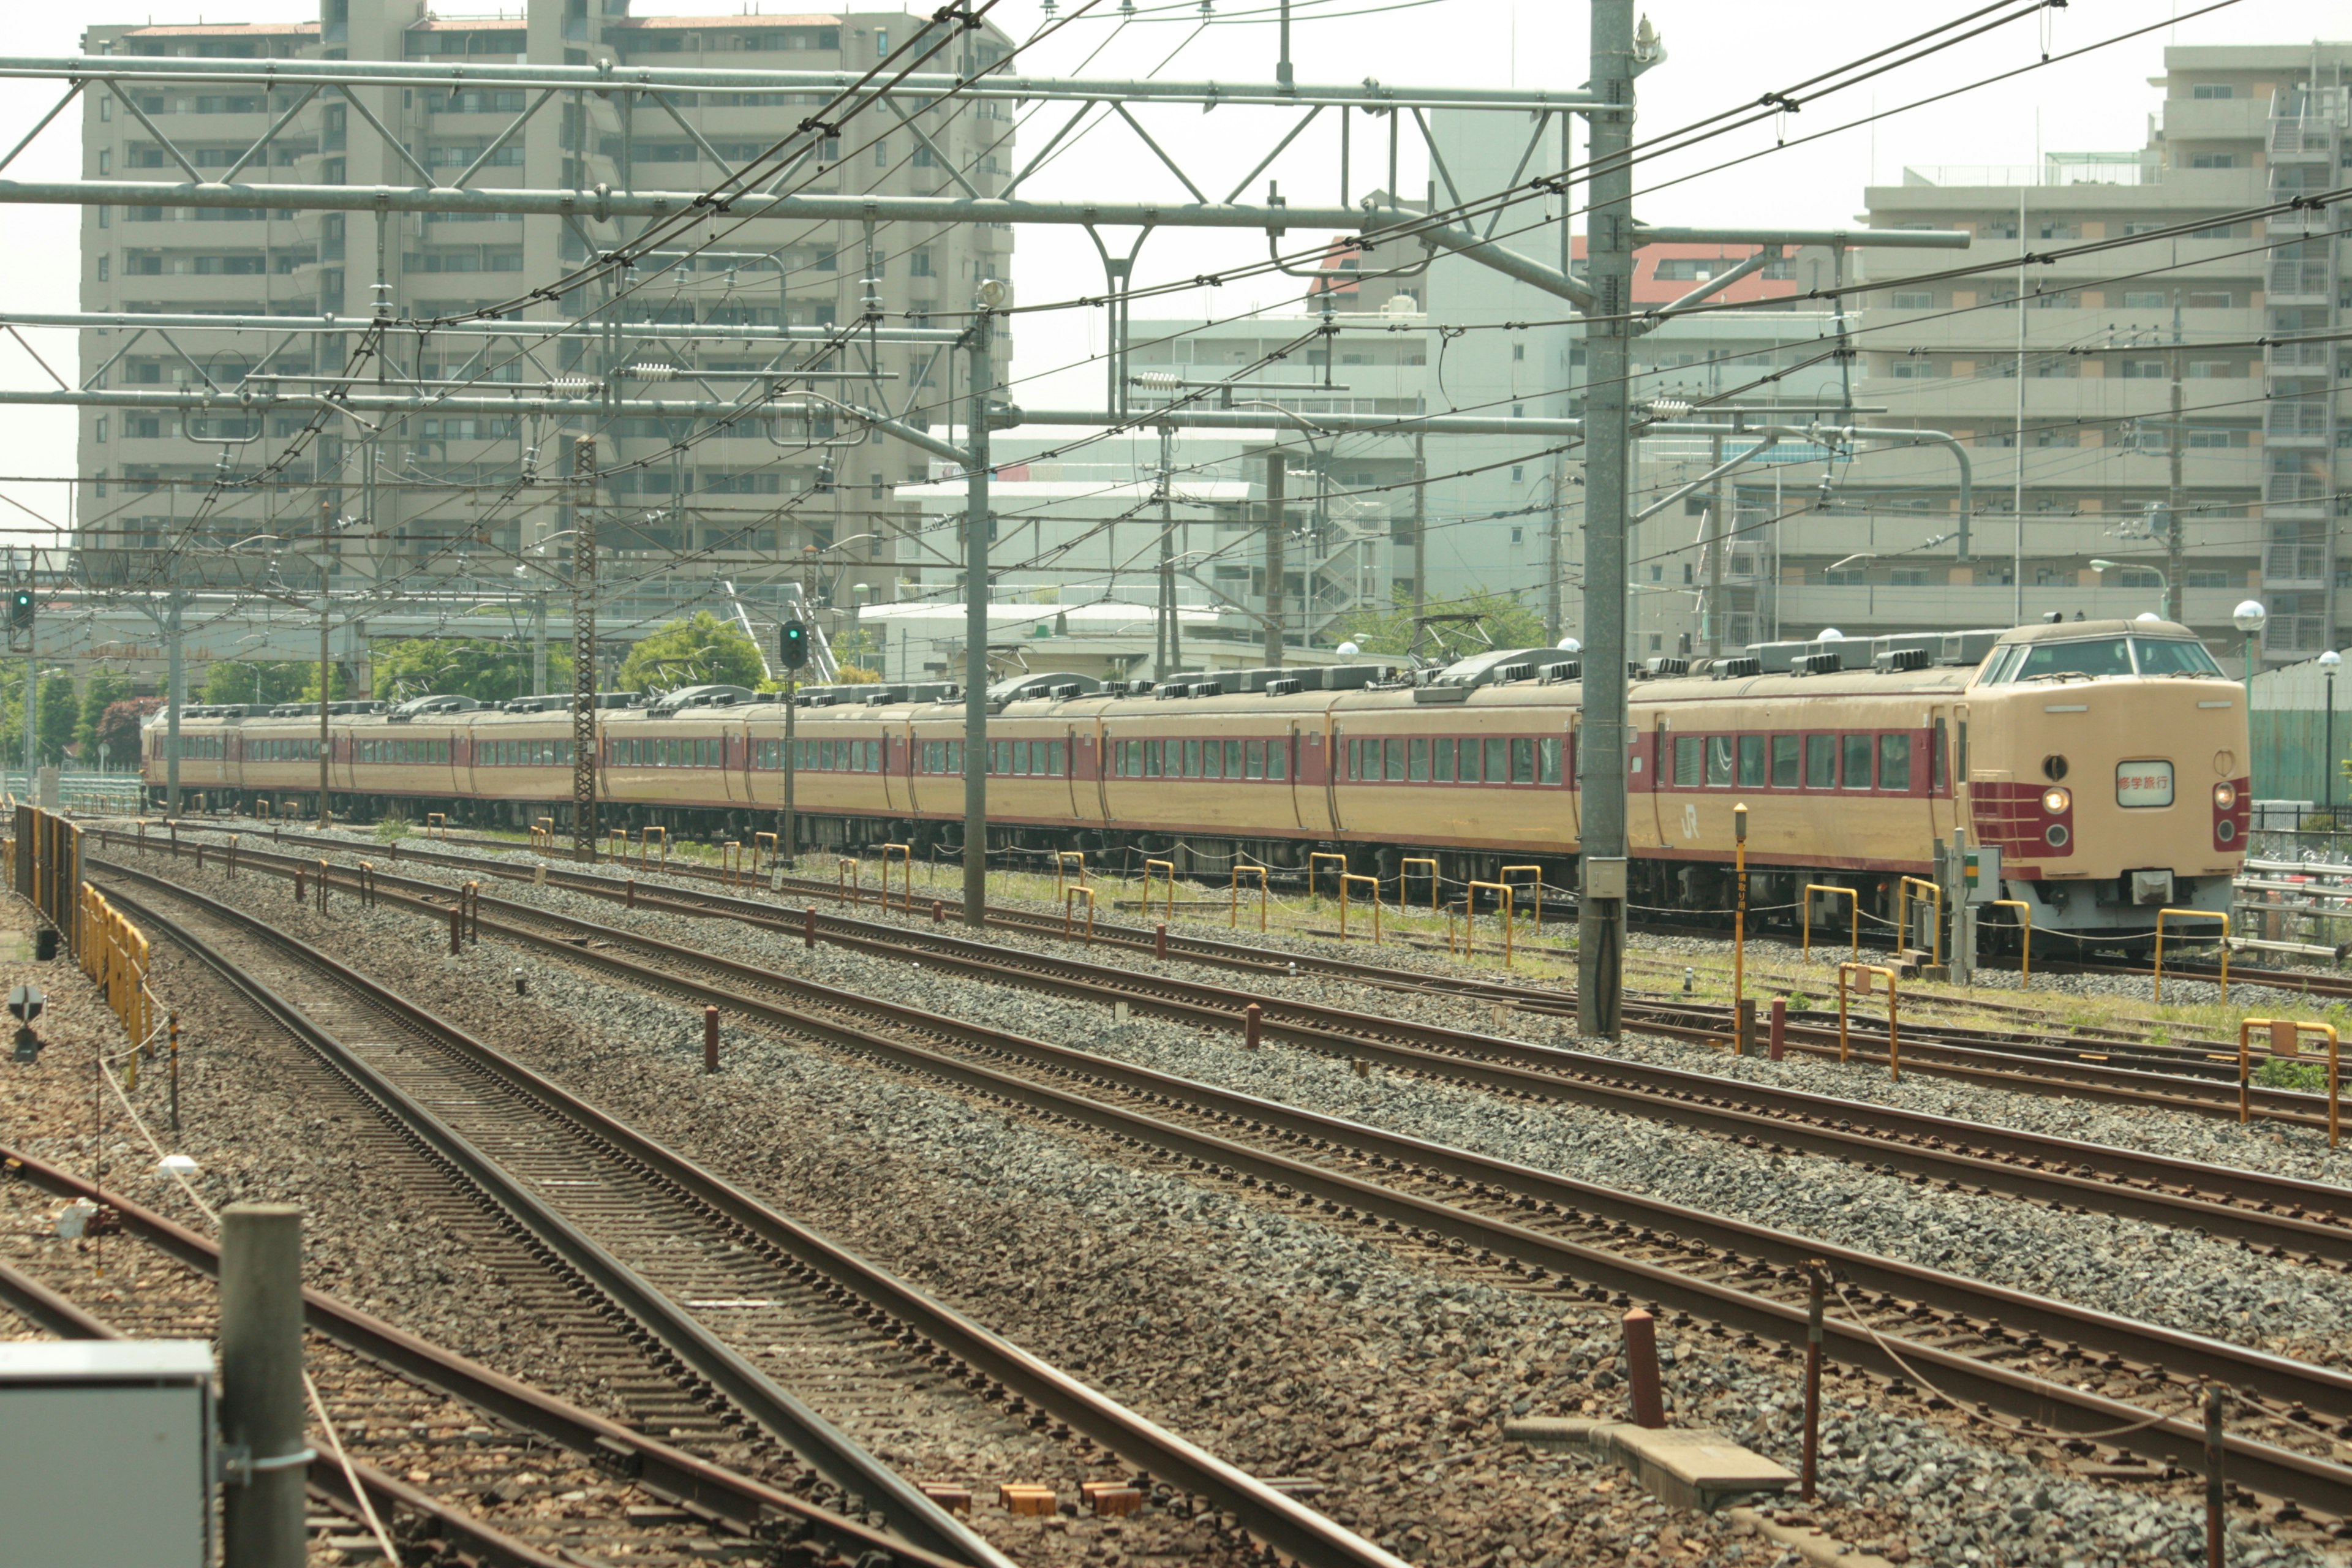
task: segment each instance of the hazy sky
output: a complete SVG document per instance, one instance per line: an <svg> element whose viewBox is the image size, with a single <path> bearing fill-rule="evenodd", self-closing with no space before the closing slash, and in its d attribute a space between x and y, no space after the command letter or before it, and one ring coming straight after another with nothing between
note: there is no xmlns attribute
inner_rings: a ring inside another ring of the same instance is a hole
<svg viewBox="0 0 2352 1568"><path fill-rule="evenodd" d="M1716 139L1666 165L1643 164L1636 211L1652 223L1849 224L1869 183L1898 181L1906 165L2034 164L2043 151L2135 148L2144 142L2166 45L2303 42L2317 7L2279 0L2242 0L2221 6L2075 0L1769 122ZM1572 88L1585 80L1586 9L1551 0L1436 0L1391 6L1375 0L1298 0L1293 47L1298 81ZM1641 79L1643 132L1654 134L1748 103L1972 8L1851 4L1774 8L1742 0L1664 0L1647 10L1670 56ZM1022 60L1025 71L1121 78L1271 80L1276 46L1266 0L1216 0L1207 26L1198 7L1121 24L1113 0L1065 27ZM1170 109L1139 115L1213 195L1230 190L1296 117L1272 110ZM1020 319L1013 396L1035 405L1098 401L1102 311L1077 309ZM1183 199L1181 189L1117 122L1079 136L1024 189L1036 198ZM97 0L9 6L12 50L40 56L73 54L83 26L132 20L277 21L316 17L316 0L252 0L217 11L153 11ZM70 209L26 206L7 212L4 300L23 310L75 310L77 215ZM62 524L66 489L25 479L71 472L75 423L61 412L11 410L0 421L0 496ZM1030 304L1099 291L1101 267L1082 230L1029 228L1018 234L1014 276ZM1265 258L1265 237L1251 232L1156 233L1141 253L1139 281L1180 279ZM1269 171L1292 202L1328 203L1337 194L1336 133L1327 114ZM79 115L66 114L0 178L75 178ZM13 144L58 95L55 82L0 81L0 149ZM1245 283L1169 297L1149 313L1230 312L1275 301L1270 285ZM1904 106L2148 26L2155 30L1923 108ZM1709 164L1895 110L1879 121L1675 184ZM0 337L0 386L54 385L18 343ZM1039 0L1003 0L990 16L1015 37L1028 37L1044 16ZM75 335L55 331L26 334L60 375L74 379ZM748 9L692 0L637 0L636 14L704 14ZM1032 107L1023 144L1033 148L1068 110ZM1373 121L1359 116L1357 193L1363 193ZM0 531L30 521L22 511L1 507ZM1416 191L1426 175L1411 161L1399 184ZM436 7L446 16L492 11L487 5Z"/></svg>

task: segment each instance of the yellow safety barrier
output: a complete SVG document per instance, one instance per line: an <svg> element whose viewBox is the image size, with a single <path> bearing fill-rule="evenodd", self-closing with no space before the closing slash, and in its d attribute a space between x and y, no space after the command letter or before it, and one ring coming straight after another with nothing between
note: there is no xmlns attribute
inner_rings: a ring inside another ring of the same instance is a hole
<svg viewBox="0 0 2352 1568"><path fill-rule="evenodd" d="M551 817L541 817L532 823L530 829L530 846L536 851L550 853L553 852L555 835L555 820Z"/></svg>
<svg viewBox="0 0 2352 1568"><path fill-rule="evenodd" d="M649 866L652 847L657 842L660 847L659 867L666 869L668 847L667 828L659 826L647 826L639 834L639 862L642 869Z"/></svg>
<svg viewBox="0 0 2352 1568"><path fill-rule="evenodd" d="M1433 858L1405 858L1401 863L1399 898L1401 914L1407 910L1407 889L1412 868L1418 866L1426 867L1430 886L1430 911L1436 912L1439 907L1440 883L1439 862Z"/></svg>
<svg viewBox="0 0 2352 1568"><path fill-rule="evenodd" d="M913 870L912 846L905 843L887 843L883 845L881 903L886 913L889 907L888 887L890 879L889 875L893 851L897 852L903 867L903 910L911 914L913 908Z"/></svg>
<svg viewBox="0 0 2352 1568"><path fill-rule="evenodd" d="M1528 873L1533 876L1533 889L1534 928L1540 932L1542 922L1543 883L1541 867L1535 865L1503 866L1498 874L1505 882L1510 882L1515 873Z"/></svg>
<svg viewBox="0 0 2352 1568"><path fill-rule="evenodd" d="M1944 894L1940 886L1929 880L1906 875L1898 879L1898 910L1896 926L1898 944L1907 944L1910 934L1907 920L1907 905L1913 887L1924 889L1923 897L1933 898L1934 921L1931 931L1931 963L1940 965L1943 928Z"/></svg>
<svg viewBox="0 0 2352 1568"><path fill-rule="evenodd" d="M446 837L447 832L446 813L427 813L425 833L427 837Z"/></svg>
<svg viewBox="0 0 2352 1568"><path fill-rule="evenodd" d="M1899 1081L1898 976L1892 967L1848 962L1840 963L1838 975L1840 1058L1842 1064L1849 1059L1848 1008L1850 978L1854 973L1884 975L1886 979L1888 1001L1888 1046L1890 1072L1894 1081ZM1865 979L1860 994L1868 994L1868 984Z"/></svg>
<svg viewBox="0 0 2352 1568"><path fill-rule="evenodd" d="M2225 912L2168 908L2159 909L2157 918L2153 984L2153 999L2160 1003L2166 916L2217 920L2221 926L2221 1001L2227 1004L2230 918Z"/></svg>
<svg viewBox="0 0 2352 1568"><path fill-rule="evenodd" d="M1340 878L1339 900L1339 936L1344 940L1347 935L1347 918L1349 906L1349 890L1351 886L1360 885L1370 889L1369 900L1372 914L1372 942L1379 946L1381 940L1381 910L1378 878L1370 876L1343 873Z"/></svg>
<svg viewBox="0 0 2352 1568"><path fill-rule="evenodd" d="M778 860L779 836L773 832L755 832L752 843L752 871L755 876L765 868L763 862L772 863Z"/></svg>
<svg viewBox="0 0 2352 1568"><path fill-rule="evenodd" d="M1057 898L1062 897L1066 886L1066 869L1070 862L1076 861L1078 885L1085 885L1087 881L1084 851L1055 851L1056 889Z"/></svg>
<svg viewBox="0 0 2352 1568"><path fill-rule="evenodd" d="M740 841L727 840L720 845L722 880L729 885L738 885L747 873L743 847Z"/></svg>
<svg viewBox="0 0 2352 1568"><path fill-rule="evenodd" d="M2030 954L2032 928L2031 907L2027 901L2019 900L1994 900L1988 902L1993 907L2006 907L2017 910L2021 930L2021 990L2030 989Z"/></svg>
<svg viewBox="0 0 2352 1568"><path fill-rule="evenodd" d="M860 885L861 866L858 860L853 858L838 858L836 865L836 887L837 900L855 905L862 902Z"/></svg>
<svg viewBox="0 0 2352 1568"><path fill-rule="evenodd" d="M1511 967L1514 922L1513 907L1514 889L1509 883L1472 880L1467 886L1465 903L1465 935L1463 956L1467 959L1475 949L1475 901L1476 893L1482 889L1496 892L1500 909L1505 967Z"/></svg>
<svg viewBox="0 0 2352 1568"><path fill-rule="evenodd" d="M2251 1033L2256 1026L2271 1030L2273 1057L2291 1058L2300 1056L2300 1034L2306 1030L2326 1034L2328 1044L2327 1091L2329 1147L2337 1147L2340 1123L2340 1044L2337 1028L2326 1022L2251 1017L2242 1020L2239 1037L2240 1105L2242 1125L2249 1121L2251 1113Z"/></svg>
<svg viewBox="0 0 2352 1568"><path fill-rule="evenodd" d="M1310 852L1308 858L1309 885L1308 889L1310 900L1319 897L1317 880L1319 864L1326 861L1337 862L1339 875L1346 875L1348 868L1347 856L1335 852Z"/></svg>
<svg viewBox="0 0 2352 1568"><path fill-rule="evenodd" d="M1074 928L1074 911L1075 900L1082 896L1086 900L1088 911L1085 938L1087 945L1090 946L1094 933L1096 903L1094 889L1089 887L1073 884L1065 889L1063 900L1065 905L1066 935L1070 933Z"/></svg>
<svg viewBox="0 0 2352 1568"><path fill-rule="evenodd" d="M1805 884L1803 889L1805 895L1818 893L1842 895L1849 899L1852 914L1852 955L1854 960L1859 960L1859 900L1856 889L1829 885ZM1801 898L1801 921L1803 936L1801 952L1808 959L1810 954L1811 898Z"/></svg>
<svg viewBox="0 0 2352 1568"><path fill-rule="evenodd" d="M1175 875L1175 868L1171 861L1161 859L1147 859L1144 864L1143 908L1149 912L1153 872L1156 868L1162 872L1165 879L1166 899L1165 912L1172 920Z"/></svg>
<svg viewBox="0 0 2352 1568"><path fill-rule="evenodd" d="M1239 881L1242 874L1250 873L1256 877L1260 893L1260 929L1262 932L1267 930L1269 895L1266 867L1257 865L1244 865L1236 861L1232 869L1229 912L1229 928L1237 929Z"/></svg>
<svg viewBox="0 0 2352 1568"><path fill-rule="evenodd" d="M146 938L93 888L83 883L76 912L75 947L82 969L100 987L133 1044L144 1047L152 1026L151 995L144 984L151 956Z"/></svg>
<svg viewBox="0 0 2352 1568"><path fill-rule="evenodd" d="M606 858L616 863L626 860L629 839L628 830L625 827L608 828L606 842Z"/></svg>

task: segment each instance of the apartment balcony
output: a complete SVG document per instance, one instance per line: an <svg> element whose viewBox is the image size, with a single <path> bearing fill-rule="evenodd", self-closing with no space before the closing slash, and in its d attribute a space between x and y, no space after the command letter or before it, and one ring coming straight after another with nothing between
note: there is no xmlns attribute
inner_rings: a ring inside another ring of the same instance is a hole
<svg viewBox="0 0 2352 1568"><path fill-rule="evenodd" d="M2019 591L2009 584L1984 583L1964 585L1936 584L1925 586L1783 584L1777 589L1783 635L1801 636L1816 627L1835 626L1851 637L1903 631L2005 626L2014 623ZM2032 624L2053 611L2072 620L2078 610L2085 619L2127 619L2163 608L2163 589L2151 583L2144 586L2026 585L2023 595L2023 624ZM2191 625L2227 626L2234 605L2247 595L2242 584L2223 588L2188 588L2182 595L2183 615Z"/></svg>
<svg viewBox="0 0 2352 1568"><path fill-rule="evenodd" d="M2265 446L2323 448L2331 445L2331 424L2328 406L2322 401L2273 401L2268 405L2263 429Z"/></svg>
<svg viewBox="0 0 2352 1568"><path fill-rule="evenodd" d="M2272 306L2327 305L2335 289L2331 268L2325 262L2282 260L2273 263L2268 269L2265 303Z"/></svg>
<svg viewBox="0 0 2352 1568"><path fill-rule="evenodd" d="M2270 161L2273 165L2297 163L2333 163L2339 129L2330 121L2323 119L2280 119L2270 123L2268 137Z"/></svg>
<svg viewBox="0 0 2352 1568"><path fill-rule="evenodd" d="M2273 344L2264 351L2265 372L2272 376L2293 375L2323 378L2329 373L2333 348L2329 343Z"/></svg>
<svg viewBox="0 0 2352 1568"><path fill-rule="evenodd" d="M2243 97L2225 100L2167 99L2161 112L2163 134L2170 142L2263 141L2271 131L2269 99Z"/></svg>

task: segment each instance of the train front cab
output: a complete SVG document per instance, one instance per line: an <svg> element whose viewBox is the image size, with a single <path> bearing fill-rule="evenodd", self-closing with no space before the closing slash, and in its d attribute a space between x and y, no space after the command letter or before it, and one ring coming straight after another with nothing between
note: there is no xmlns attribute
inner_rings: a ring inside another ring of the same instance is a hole
<svg viewBox="0 0 2352 1568"><path fill-rule="evenodd" d="M2244 694L2185 626L2167 622L2102 621L2032 625L2003 635L1959 707L1968 734L1969 819L1976 844L2001 850L2002 895L2029 904L2035 931L2134 941L2151 937L2161 908L2227 912L2243 857L2250 817L2248 725ZM2182 927L2213 931L2212 921L2185 921Z"/></svg>

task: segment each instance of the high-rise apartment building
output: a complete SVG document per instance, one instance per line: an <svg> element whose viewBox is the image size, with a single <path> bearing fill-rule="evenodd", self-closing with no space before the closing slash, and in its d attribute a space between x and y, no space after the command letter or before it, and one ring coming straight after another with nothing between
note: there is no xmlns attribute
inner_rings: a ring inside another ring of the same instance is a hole
<svg viewBox="0 0 2352 1568"><path fill-rule="evenodd" d="M1782 605L1793 636L1832 625L1851 635L1938 626L1996 626L2052 612L2096 617L2160 610L2174 591L2186 619L2221 647L2238 647L2232 608L2252 597L2270 612L2262 656L2274 664L2309 657L2343 640L2352 556L2344 541L2352 463L2344 399L2352 353L2338 343L2264 344L2264 340L2325 334L2352 308L2345 254L2352 208L2249 213L2352 178L2347 86L2352 47L2324 45L2170 48L2146 145L2121 153L2052 153L2033 168L1919 167L1866 195L1872 225L1968 229L1977 240L1964 258L1867 252L1872 291L1860 319L1858 403L1885 408L1866 423L1939 429L1961 439L1974 463L1974 508L1963 557L1952 455L1935 446L1873 454L1834 475L1815 507L1780 521ZM1941 279L1923 275L2161 231L2165 238ZM1753 480L1740 489L1747 513L1767 518L1771 500Z"/></svg>
<svg viewBox="0 0 2352 1568"><path fill-rule="evenodd" d="M494 395L502 387L615 398L756 399L782 366L827 370L802 386L921 420L943 417L950 357L929 348L846 343L824 359L758 329L848 327L870 310L900 326L967 307L979 279L1010 276L1009 226L749 221L526 303L509 320L593 323L563 336L391 335L392 352L359 364L360 325L383 303L394 318L448 318L524 299L646 232L645 221L595 219L594 192L703 191L786 143L761 187L815 194L996 194L1012 171L1012 106L992 101L864 110L819 143L798 131L832 92L721 89L631 95L505 85L191 86L129 79L83 95L84 174L123 180L582 191L581 216L131 206L85 209L81 300L88 311L340 320L330 331L87 331L82 355L110 386L235 387L257 374L283 392L314 392L355 366L362 388ZM562 419L473 412L331 421L272 486L225 493L190 535L203 490L157 483L258 470L296 437L307 419L105 411L81 418L85 560L102 581L113 549L315 535L321 514L342 519L337 583L411 580L453 594L507 591L520 565L566 559L569 497L514 481L568 473L576 437L597 437L599 531L614 591L690 604L723 578L743 586L888 580L906 511L894 492L924 471L923 455L855 425L744 419L730 426L627 413ZM899 13L632 17L627 0L537 0L494 17L438 14L418 0L324 0L316 23L98 26L83 40L90 55L466 64L665 66L860 74L898 51L903 64L942 38L926 70L982 68L1008 48L993 28L964 33ZM601 328L746 328L736 341Z"/></svg>

